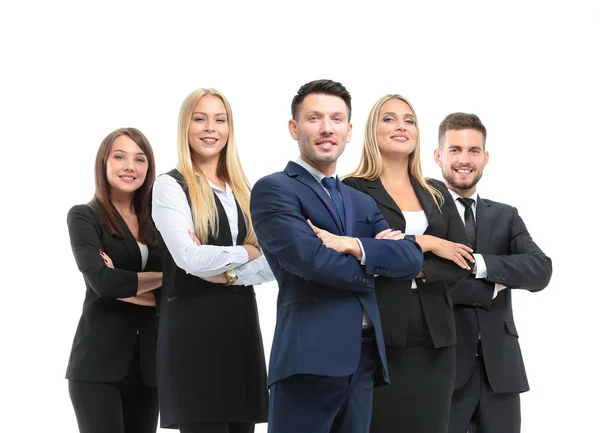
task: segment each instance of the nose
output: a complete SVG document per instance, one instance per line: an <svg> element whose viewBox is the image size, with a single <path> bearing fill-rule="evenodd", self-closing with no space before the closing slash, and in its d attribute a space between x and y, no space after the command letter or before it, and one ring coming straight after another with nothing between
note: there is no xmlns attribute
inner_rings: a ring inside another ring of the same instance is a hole
<svg viewBox="0 0 600 433"><path fill-rule="evenodd" d="M333 126L332 121L329 117L325 116L324 116L321 122L321 135L331 135L333 132Z"/></svg>
<svg viewBox="0 0 600 433"><path fill-rule="evenodd" d="M403 120L399 120L396 125L396 130L405 131L407 129Z"/></svg>
<svg viewBox="0 0 600 433"><path fill-rule="evenodd" d="M134 171L134 163L133 158L125 158L125 165L124 169L127 171L132 172Z"/></svg>
<svg viewBox="0 0 600 433"><path fill-rule="evenodd" d="M205 131L214 131L214 123L215 121L211 119L207 119L205 125Z"/></svg>

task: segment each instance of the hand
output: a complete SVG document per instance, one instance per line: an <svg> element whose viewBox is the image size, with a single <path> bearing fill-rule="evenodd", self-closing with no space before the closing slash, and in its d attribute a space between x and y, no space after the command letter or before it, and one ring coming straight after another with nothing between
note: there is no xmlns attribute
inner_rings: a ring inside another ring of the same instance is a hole
<svg viewBox="0 0 600 433"><path fill-rule="evenodd" d="M195 232L190 229L189 231L188 229L188 234L189 234L193 242L198 246L202 245L201 244L198 238L195 233Z"/></svg>
<svg viewBox="0 0 600 433"><path fill-rule="evenodd" d="M262 254L262 253L256 246L249 244L245 244L241 246L247 251L248 255L248 261L252 261L258 259Z"/></svg>
<svg viewBox="0 0 600 433"><path fill-rule="evenodd" d="M505 285L498 283L497 288L498 293L499 293L503 290L507 288Z"/></svg>
<svg viewBox="0 0 600 433"><path fill-rule="evenodd" d="M108 255L102 250L100 250L100 254L103 259L106 266L112 269L114 269L114 266L112 261Z"/></svg>
<svg viewBox="0 0 600 433"><path fill-rule="evenodd" d="M310 220L306 220L315 234L323 243L325 247L336 251L343 254L350 254L359 260L362 256L362 252L357 240L354 238L346 236L341 236L335 235L327 231L314 226Z"/></svg>
<svg viewBox="0 0 600 433"><path fill-rule="evenodd" d="M228 282L227 278L225 274L226 273L222 273L217 275L209 277L198 277L208 282L218 284L227 284Z"/></svg>
<svg viewBox="0 0 600 433"><path fill-rule="evenodd" d="M456 243L435 237L431 237L435 240L431 250L435 255L452 261L462 268L467 270L471 270L471 268L467 262L475 263L475 261L471 254L474 251L469 247L460 243Z"/></svg>
<svg viewBox="0 0 600 433"><path fill-rule="evenodd" d="M404 233L403 233L399 230L386 229L378 233L375 237L375 239L399 240L404 239L405 235Z"/></svg>

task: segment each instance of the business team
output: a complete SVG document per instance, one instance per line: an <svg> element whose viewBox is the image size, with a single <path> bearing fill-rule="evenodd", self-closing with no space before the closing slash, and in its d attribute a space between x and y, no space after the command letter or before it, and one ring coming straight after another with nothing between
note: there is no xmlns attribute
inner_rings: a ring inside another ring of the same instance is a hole
<svg viewBox="0 0 600 433"><path fill-rule="evenodd" d="M397 94L383 96L369 112L360 166L345 179L337 176L337 161L352 136L352 106L350 92L339 82L318 79L301 86L292 100L288 131L299 147L299 156L281 171L260 179L251 191L237 154L232 110L225 96L214 89L198 89L182 103L178 126L178 166L155 180L152 148L142 133L130 127L113 132L101 143L96 162L96 193L92 202L72 208L68 220L72 249L88 289L68 368L69 390L81 432L156 432L159 407L162 428L178 428L181 432L252 433L255 423L268 421L269 433L316 432L520 432L520 393L529 390L512 312L511 289L538 291L549 285L552 262L534 243L515 207L479 198L475 189L490 155L485 149L486 129L475 114L453 113L441 122L434 158L442 172L443 182L423 178L420 165L419 129L415 109L407 99ZM253 285L277 279L277 318L267 378Z"/></svg>

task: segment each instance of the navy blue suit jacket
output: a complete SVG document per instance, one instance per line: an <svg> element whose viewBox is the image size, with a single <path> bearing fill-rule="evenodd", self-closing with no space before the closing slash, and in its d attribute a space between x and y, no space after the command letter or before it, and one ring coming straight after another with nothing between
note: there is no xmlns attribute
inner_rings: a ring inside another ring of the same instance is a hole
<svg viewBox="0 0 600 433"><path fill-rule="evenodd" d="M290 162L284 171L267 176L258 181L252 191L250 207L254 227L264 254L278 282L277 319L269 366L269 385L295 374L309 374L339 377L353 374L358 366L361 350L362 312L366 311L374 325L379 359L379 368L374 380L376 385L389 383L380 317L374 290L374 274L400 279L412 279L420 272L423 258L421 249L413 239L394 241L373 239L377 233L389 227L372 198L337 181L345 209L345 223L341 222L332 200L324 189L310 173L296 163ZM356 237L361 240L366 256L366 267L355 258L325 247L307 223L307 219L320 228L335 234Z"/></svg>

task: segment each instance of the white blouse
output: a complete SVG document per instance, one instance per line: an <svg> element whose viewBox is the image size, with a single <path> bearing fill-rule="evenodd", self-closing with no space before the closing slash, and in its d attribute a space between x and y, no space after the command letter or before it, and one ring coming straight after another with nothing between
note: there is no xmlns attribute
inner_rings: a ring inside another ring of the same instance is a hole
<svg viewBox="0 0 600 433"><path fill-rule="evenodd" d="M210 184L224 207L228 220L234 246L196 245L192 240L188 232L194 228L191 210L184 191L176 180L167 174L158 177L154 183L152 201L152 217L172 257L177 265L188 273L200 277L208 277L218 275L232 268L236 270L238 278L234 285L254 285L272 281L274 277L264 255L253 261L248 261L248 254L242 246L235 245L238 233L238 213L234 195L230 188L227 184L224 190L211 183Z"/></svg>
<svg viewBox="0 0 600 433"><path fill-rule="evenodd" d="M421 211L401 211L406 221L405 234L410 235L423 235L428 226L428 220L425 213L422 209ZM417 289L417 285L416 280L412 279L411 289Z"/></svg>

